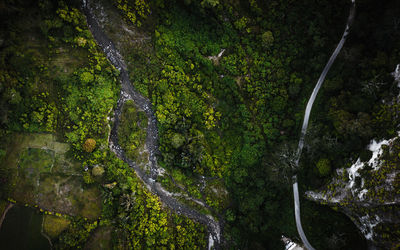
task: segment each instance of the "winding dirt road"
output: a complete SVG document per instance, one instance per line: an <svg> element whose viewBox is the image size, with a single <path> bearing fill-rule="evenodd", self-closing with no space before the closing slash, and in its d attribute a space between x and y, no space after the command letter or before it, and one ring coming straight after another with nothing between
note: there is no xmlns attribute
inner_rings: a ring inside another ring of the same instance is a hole
<svg viewBox="0 0 400 250"><path fill-rule="evenodd" d="M298 167L301 156L302 150L304 145L304 141L307 131L311 110L316 97L324 81L326 76L337 56L341 50L348 35L351 25L353 22L355 14L355 0L352 1L350 8L350 13L348 17L346 27L342 36L336 48L331 56L322 72L314 89L309 99L307 104L302 127L301 134L298 146L297 155L295 166ZM305 247L310 250L315 250L308 241L306 237L301 224L300 209L300 203L298 191L298 184L297 177L296 175L292 177L294 182L293 186L295 213L296 225L298 233Z"/></svg>

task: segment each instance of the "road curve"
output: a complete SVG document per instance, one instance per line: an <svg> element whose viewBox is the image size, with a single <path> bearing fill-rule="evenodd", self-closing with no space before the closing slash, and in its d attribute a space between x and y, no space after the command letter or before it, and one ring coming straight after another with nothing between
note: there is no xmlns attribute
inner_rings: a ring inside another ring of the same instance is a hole
<svg viewBox="0 0 400 250"><path fill-rule="evenodd" d="M312 250L314 249L308 241L306 237L301 224L300 211L300 205L298 189L298 182L296 181L293 185L294 200L295 208L295 214L296 224L297 230L303 243L307 249Z"/></svg>
<svg viewBox="0 0 400 250"><path fill-rule="evenodd" d="M343 34L336 48L328 61L319 78L309 99L307 104L303 121L302 128L297 151L297 156L295 166L298 167L304 143L305 138L307 131L311 110L316 97L324 81L326 76L337 56L341 50L347 37L349 33L350 28L353 22L355 14L355 0L352 0L350 8L350 13L348 17L346 26ZM293 187L296 225L298 233L305 247L310 250L315 250L308 241L306 237L301 224L300 211L300 203L298 191L298 186L297 177L296 175L292 177L294 182Z"/></svg>
<svg viewBox="0 0 400 250"><path fill-rule="evenodd" d="M157 123L151 102L135 90L130 82L127 67L122 57L111 40L106 35L101 28L90 8L88 1L83 0L83 10L86 16L89 29L97 43L101 47L109 61L120 71L121 91L114 113L114 123L110 133L109 142L110 150L114 152L116 156L125 162L134 169L137 175L146 186L153 194L157 195L163 204L178 214L182 214L207 226L209 232L210 232L208 248L219 248L221 243L221 225L211 216L203 214L181 203L177 199L173 198L174 194L167 191L156 181L157 177L160 173L156 158L158 151L158 136ZM150 173L147 173L142 169L132 160L128 158L118 142L118 128L123 105L128 100L133 100L138 107L145 112L149 122L147 130L146 147L149 153Z"/></svg>

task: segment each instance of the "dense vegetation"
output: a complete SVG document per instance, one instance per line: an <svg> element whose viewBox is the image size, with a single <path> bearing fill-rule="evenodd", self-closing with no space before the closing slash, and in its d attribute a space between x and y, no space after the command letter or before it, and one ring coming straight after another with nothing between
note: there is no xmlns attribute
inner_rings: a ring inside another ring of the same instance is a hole
<svg viewBox="0 0 400 250"><path fill-rule="evenodd" d="M121 117L121 122L118 133L119 137L119 143L124 149L128 157L138 163L146 162L146 158L147 154L144 150L144 145L146 137L146 129L148 125L147 117L143 111L138 111L133 101L129 100L124 105Z"/></svg>
<svg viewBox="0 0 400 250"><path fill-rule="evenodd" d="M234 3L221 1L212 8L196 2L164 2L164 6L156 5L151 7L157 14L154 35L154 50L148 53L134 49L126 54L132 64L131 77L137 89L152 99L156 107L160 131L160 146L163 164L167 167L181 168L188 175L196 174L223 177L233 204L227 211L226 218L234 226L228 230L236 240L245 245L262 235L265 240L262 244L275 248L281 233L295 235L294 229L290 186L286 180L291 180L290 157L294 152L303 110L309 94L342 31L349 3L342 1L334 4L305 2L280 2L262 3L255 1ZM300 171L301 181L304 189L321 185L335 168L343 166L350 157L366 154L364 147L372 137L383 137L388 132L393 134L398 123L393 117L393 107L381 107L380 100L388 95L392 80L390 74L398 62L399 52L396 48L398 33L394 32L396 20L393 10L395 2L388 2L386 13L371 11L376 3L372 1L365 1L359 4L359 13L349 41L330 74L316 103L306 152L304 170ZM341 246L328 244L330 237L334 238L336 229L326 229L326 223L344 229L350 222L339 218L339 214L331 212L331 219L316 219L315 214L327 211L306 202L305 215L307 233L316 247L329 246L334 248ZM370 19L385 26L379 30L364 26ZM342 248L353 239L349 230ZM381 40L385 33L389 37L383 45ZM286 152L289 159L281 159ZM297 14L302 13L300 23ZM337 24L331 27L327 21ZM220 58L215 55L224 52ZM384 117L376 115L385 113Z"/></svg>
<svg viewBox="0 0 400 250"><path fill-rule="evenodd" d="M103 211L101 217L92 222L86 218L57 214L71 221L67 229L54 239L54 247L62 249L83 247L98 226L113 226L112 246L131 248L137 246L177 248L187 247L193 249L205 247L205 228L188 219L170 212L162 207L158 199L143 188L132 170L118 159L109 151L107 138L109 131L108 116L116 102L119 88L118 72L107 60L96 44L86 25L86 20L79 8L79 4L59 2L38 1L28 2L9 3L1 8L2 17L1 44L1 131L2 146L1 151L1 198L16 202L10 196L16 169L10 169L7 159L12 149L7 147L13 139L13 133L51 132L57 134L59 140L68 142L71 146L70 157L81 162L82 181L89 187L95 186L103 191ZM130 138L129 144L135 139L133 123L127 125L134 138ZM136 110L127 109L128 120L137 119L130 114ZM138 116L142 121L141 126L148 126L139 111ZM39 203L40 212L54 214L41 209ZM34 207L39 207L34 204L24 204Z"/></svg>
<svg viewBox="0 0 400 250"><path fill-rule="evenodd" d="M358 15L347 44L332 69L314 106L310 130L300 169L292 169L291 161L294 155L306 102L323 67L341 34L347 13L349 1L242 1L207 0L201 1L138 1L117 0L104 2L117 11L128 27L136 27L133 33L144 33L151 38L140 44L117 36L119 27L107 26L110 37L119 39L118 45L128 65L131 81L136 89L153 102L159 129L160 164L192 197L201 198L226 222L225 233L227 247L279 249L281 234L296 238L290 180L293 173L298 172L302 191L319 187L328 181L334 169L345 166L350 158L369 156L364 148L370 139L394 135L397 131L399 105L390 100L397 95L390 73L400 61L399 7L395 0L383 3L367 0L358 3ZM16 132L45 132L57 134L58 138L71 144L70 156L82 163L82 176L86 185L96 185L102 190L104 203L102 217L93 223L80 218L71 218L71 224L61 235L57 244L60 248L82 246L98 225L115 228L115 246L136 247L205 248L205 229L192 221L169 212L163 208L157 198L144 189L131 170L108 150L109 117L118 95L118 72L107 60L92 38L78 3L40 1L29 3L18 1L1 6L0 66L0 137L5 143ZM341 214L310 202L305 202L302 208L304 228L315 248L345 249L363 247L363 241L350 221ZM118 130L120 143L132 160L145 162L144 142L147 123L145 115L131 102L126 102ZM9 168L2 166L0 170L1 198L8 198ZM209 187L199 190L201 176L207 177ZM0 145L0 159L7 154L6 143ZM161 181L167 187L175 187L167 177Z"/></svg>

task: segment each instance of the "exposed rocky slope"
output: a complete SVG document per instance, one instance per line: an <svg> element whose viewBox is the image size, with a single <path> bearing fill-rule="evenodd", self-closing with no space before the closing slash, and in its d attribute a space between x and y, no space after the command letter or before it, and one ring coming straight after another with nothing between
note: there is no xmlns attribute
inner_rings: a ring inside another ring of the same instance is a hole
<svg viewBox="0 0 400 250"><path fill-rule="evenodd" d="M388 140L372 140L367 148L371 153L371 158L367 161L363 161L359 158L348 168L337 169L335 177L331 180L329 184L317 192L311 191L306 192L307 198L331 206L335 209L339 209L352 219L365 237L371 244L371 248L376 247L384 249L395 249L400 246L400 209L400 132L399 135ZM398 65L393 75L396 81L399 85L400 75L400 67ZM398 97L393 101L392 105L397 105L400 101Z"/></svg>

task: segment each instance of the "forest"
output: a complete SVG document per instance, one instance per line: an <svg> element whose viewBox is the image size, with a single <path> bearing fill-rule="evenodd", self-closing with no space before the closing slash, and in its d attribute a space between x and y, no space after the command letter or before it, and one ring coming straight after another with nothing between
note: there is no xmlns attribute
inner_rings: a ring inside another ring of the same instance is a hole
<svg viewBox="0 0 400 250"><path fill-rule="evenodd" d="M305 191L320 189L330 183L338 169L350 167L358 158L366 162L373 155L366 147L372 139L388 139L398 136L399 116L398 86L393 73L400 62L400 3L396 1L361 0L356 2L356 16L345 45L332 67L315 101L299 169L293 166L306 104L322 70L338 42L343 31L351 1L207 0L105 0L93 1L5 0L0 6L0 215L11 214L0 223L0 243L16 230L9 226L17 207L26 207L39 217L37 230L48 239L41 248L70 249L211 249L284 249L282 234L302 246L295 224L292 184L292 176L297 175L301 199L301 212L303 227L308 239L316 249L366 249L372 245L379 246L379 241L367 240L350 218L337 206L328 206L305 198ZM131 99L124 102L119 115L115 111L125 93L121 83L123 74L100 46L87 22L88 12L93 15L126 64L130 83L137 93L150 101L157 127L156 163L162 171L153 182L189 210L211 217L221 225L220 241L210 247L210 226L176 211L154 192L126 159L130 159L146 174L153 175L148 134L151 122L147 112ZM115 153L110 142L115 124L119 146L125 153L123 158ZM384 233L393 250L400 244L399 233ZM372 188L378 175L379 171L369 175L366 187ZM385 157L386 166L397 166L399 160ZM400 178L395 176L394 189L400 185ZM392 201L394 197L381 195L384 201ZM392 226L398 230L398 218L394 218ZM399 211L397 203L389 209Z"/></svg>

